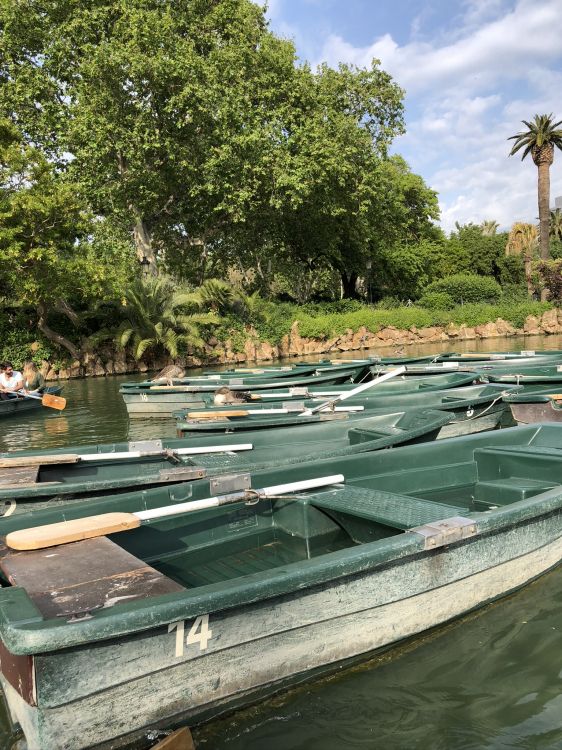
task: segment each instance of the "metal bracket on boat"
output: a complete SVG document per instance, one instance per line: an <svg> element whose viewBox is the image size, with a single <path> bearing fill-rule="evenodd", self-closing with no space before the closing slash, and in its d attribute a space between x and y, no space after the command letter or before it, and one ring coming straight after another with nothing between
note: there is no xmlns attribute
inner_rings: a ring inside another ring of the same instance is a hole
<svg viewBox="0 0 562 750"><path fill-rule="evenodd" d="M233 379L229 379L228 384L231 385L242 385L244 384L244 380L241 378L231 378Z"/></svg>
<svg viewBox="0 0 562 750"><path fill-rule="evenodd" d="M412 528L408 530L411 533L415 533L424 537L424 549L427 550L438 548L457 541L474 536L478 533L478 526L475 520L459 516L426 524L422 526Z"/></svg>
<svg viewBox="0 0 562 750"><path fill-rule="evenodd" d="M250 489L251 485L251 477L249 473L243 474L235 474L218 476L210 479L210 490L212 495L218 495Z"/></svg>
<svg viewBox="0 0 562 750"><path fill-rule="evenodd" d="M282 408L289 412L300 412L305 410L305 405L303 401L287 401L282 403Z"/></svg>
<svg viewBox="0 0 562 750"><path fill-rule="evenodd" d="M308 397L311 395L310 394L307 387L298 386L294 386L289 388L289 394L292 396L299 396Z"/></svg>
<svg viewBox="0 0 562 750"><path fill-rule="evenodd" d="M162 440L141 440L137 441L132 441L128 443L128 451L138 451L142 452L149 451L159 451L163 450Z"/></svg>
<svg viewBox="0 0 562 750"><path fill-rule="evenodd" d="M187 481L195 479L204 478L206 475L206 469L201 467L188 467L182 466L177 468L163 469L160 471L159 476L160 481L164 482L171 481Z"/></svg>

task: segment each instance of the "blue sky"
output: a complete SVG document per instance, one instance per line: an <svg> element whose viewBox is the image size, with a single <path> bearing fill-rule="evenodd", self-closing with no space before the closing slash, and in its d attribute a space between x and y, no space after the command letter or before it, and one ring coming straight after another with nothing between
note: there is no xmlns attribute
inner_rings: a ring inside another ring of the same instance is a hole
<svg viewBox="0 0 562 750"><path fill-rule="evenodd" d="M339 61L366 67L374 56L406 91L405 101L407 133L395 141L393 150L403 155L414 171L439 193L442 227L449 232L458 223L495 219L505 229L515 221L537 221L536 168L528 156L523 163L519 156L507 158L511 145L506 138L522 129L521 119L532 119L534 114L552 113L562 121L562 0L354 0L269 0L267 13L273 31L294 40L299 57L315 65L324 61L335 67ZM562 196L562 152L557 150L551 172L551 204L556 196Z"/></svg>

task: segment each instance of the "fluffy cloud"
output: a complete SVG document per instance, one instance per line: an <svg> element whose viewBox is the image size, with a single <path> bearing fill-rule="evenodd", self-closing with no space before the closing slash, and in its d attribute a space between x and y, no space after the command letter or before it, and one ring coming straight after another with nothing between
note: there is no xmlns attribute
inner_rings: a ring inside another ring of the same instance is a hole
<svg viewBox="0 0 562 750"><path fill-rule="evenodd" d="M369 44L360 46L332 31L338 24L331 21L335 6L333 0L269 0L269 16L277 31L293 38L301 56L317 62L326 61L335 67L340 61L367 67L375 57L405 90L407 133L395 142L395 147L440 195L443 228L448 231L458 223L496 219L505 229L515 221L535 221L537 213L536 170L530 158L508 157L511 144L507 138L522 128L521 119L531 120L535 113L553 113L562 119L559 93L562 88L560 29L562 25L562 0L461 0L449 4L447 16L439 15L439 27L432 4L420 4L415 17L401 19L410 36L400 43L389 33L382 33ZM551 174L551 197L562 195L562 153L557 152ZM324 10L307 26L302 10L320 4ZM290 26L284 16L291 9L293 15Z"/></svg>
<svg viewBox="0 0 562 750"><path fill-rule="evenodd" d="M412 41L401 46L387 33L365 47L356 47L333 33L325 40L320 58L332 64L342 61L366 67L374 57L380 59L382 64L406 90L407 134L396 142L396 148L440 195L443 228L450 230L454 224L493 218L506 228L515 220L534 221L536 216L536 169L530 160L522 163L518 157L507 158L511 145L506 139L521 128L521 119L531 119L535 113L556 113L560 106L559 93L562 87L560 29L562 21L562 3L558 0L521 0L510 10L504 0L471 0L465 4L463 16L457 20L453 41ZM562 154L558 154L551 172L552 196L562 195Z"/></svg>

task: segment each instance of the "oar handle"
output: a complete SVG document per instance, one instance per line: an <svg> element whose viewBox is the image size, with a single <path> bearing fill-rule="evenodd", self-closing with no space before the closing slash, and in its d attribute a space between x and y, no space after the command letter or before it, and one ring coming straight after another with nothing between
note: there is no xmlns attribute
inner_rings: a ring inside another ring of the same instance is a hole
<svg viewBox="0 0 562 750"><path fill-rule="evenodd" d="M141 521L145 521L184 513L198 511L255 498L262 498L313 489L344 482L344 475L334 475L251 490L245 490L195 501L189 501L175 505L150 510L134 512L133 515Z"/></svg>
<svg viewBox="0 0 562 750"><path fill-rule="evenodd" d="M324 410L331 407L336 403L353 397L366 390L394 377L403 374L406 370L405 366L401 366L372 380L362 384L356 388L342 394L334 399L327 401L312 409L303 412L303 415L310 415Z"/></svg>
<svg viewBox="0 0 562 750"><path fill-rule="evenodd" d="M142 522L164 517L203 510L231 503L282 495L308 489L313 489L343 482L345 477L340 474L247 491L243 491L159 508L131 513L115 512L75 519L11 532L6 537L6 545L12 549L23 551L41 549L134 529L139 527Z"/></svg>

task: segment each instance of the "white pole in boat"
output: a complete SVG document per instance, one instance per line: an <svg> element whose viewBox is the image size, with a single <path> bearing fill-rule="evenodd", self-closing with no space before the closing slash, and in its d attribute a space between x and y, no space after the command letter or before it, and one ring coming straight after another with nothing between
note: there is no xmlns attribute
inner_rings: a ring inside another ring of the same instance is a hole
<svg viewBox="0 0 562 750"><path fill-rule="evenodd" d="M35 550L83 540L138 528L143 523L155 519L214 508L232 503L253 501L270 497L277 497L306 490L319 488L344 482L344 476L339 474L266 487L259 489L245 490L200 500L195 500L154 509L130 513L116 512L92 516L14 531L6 535L6 543L9 548L20 550Z"/></svg>

